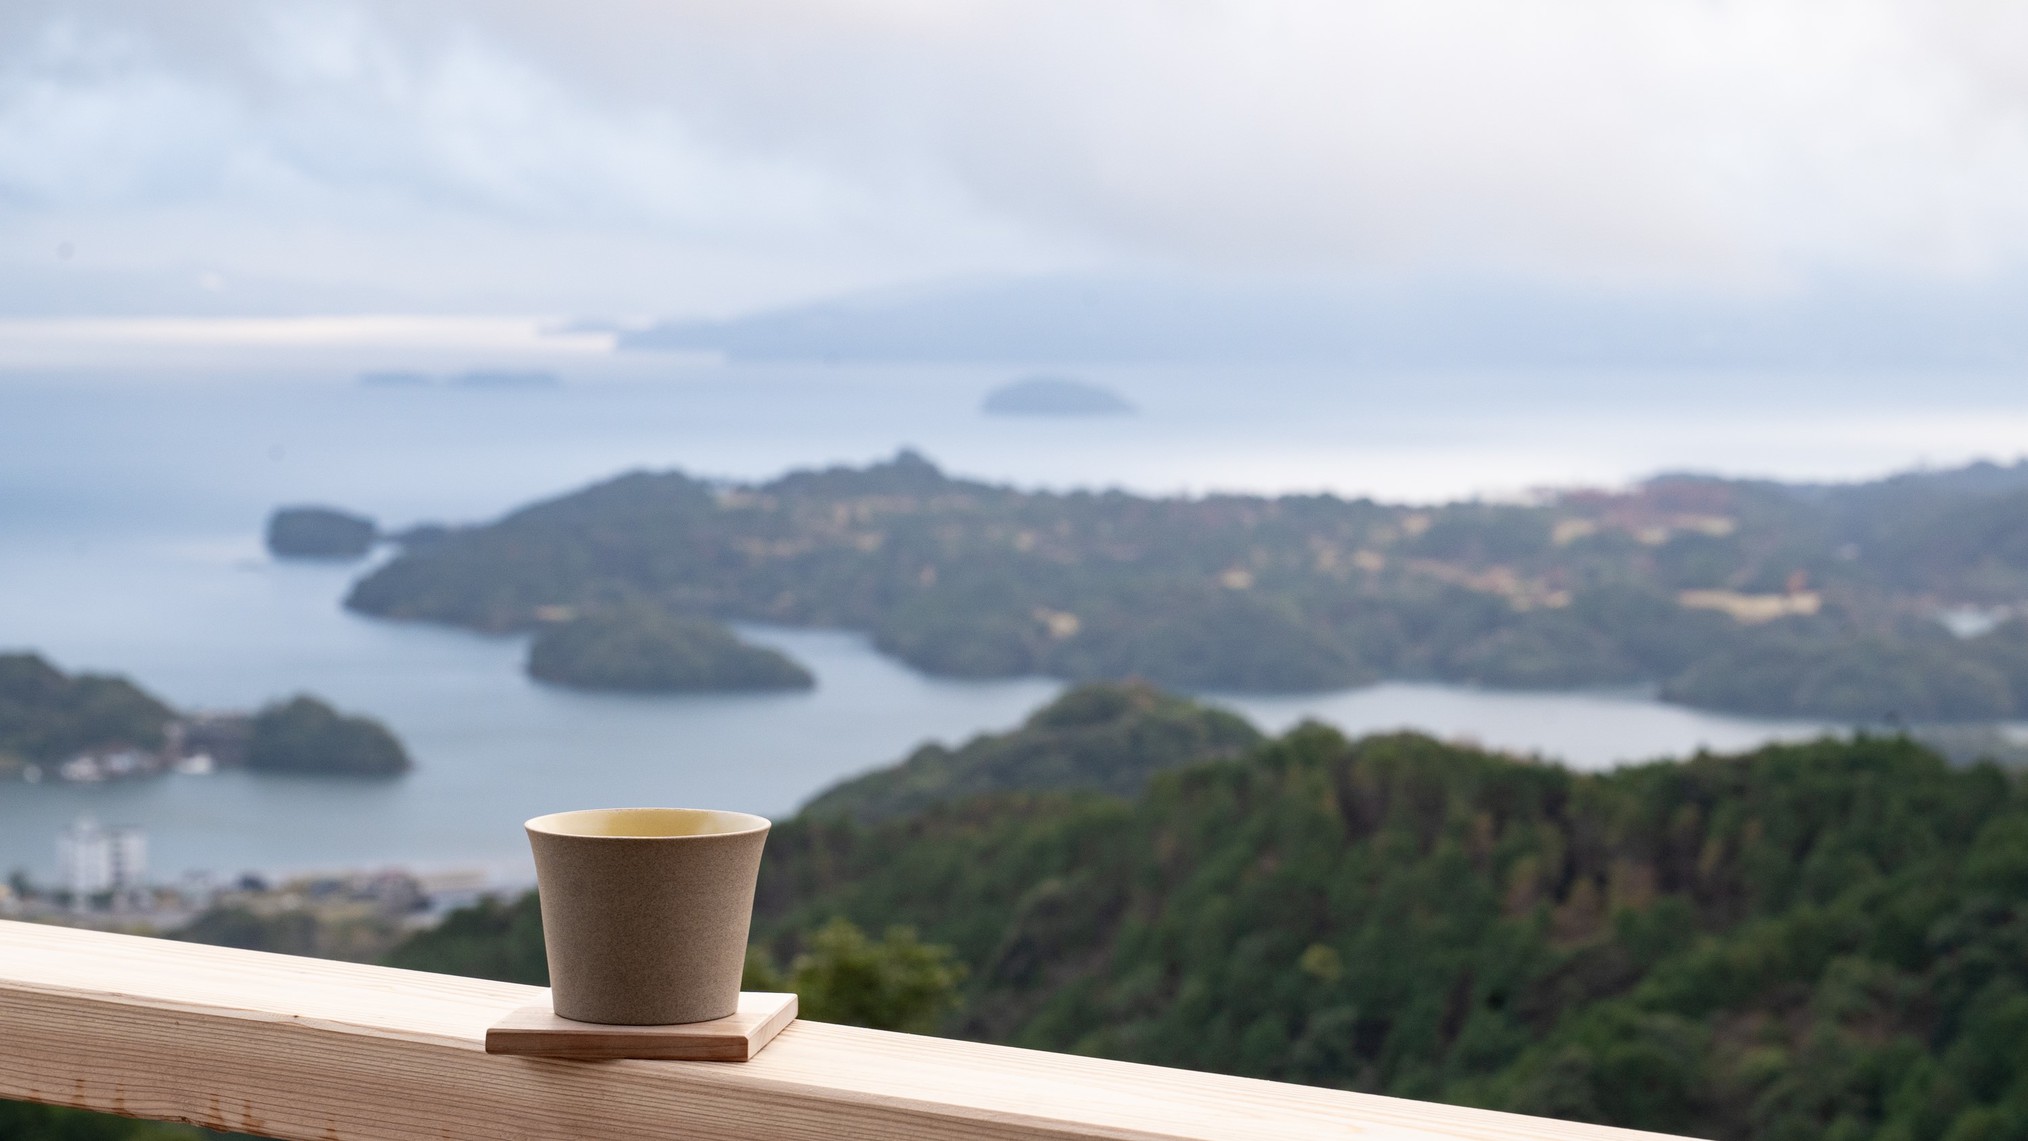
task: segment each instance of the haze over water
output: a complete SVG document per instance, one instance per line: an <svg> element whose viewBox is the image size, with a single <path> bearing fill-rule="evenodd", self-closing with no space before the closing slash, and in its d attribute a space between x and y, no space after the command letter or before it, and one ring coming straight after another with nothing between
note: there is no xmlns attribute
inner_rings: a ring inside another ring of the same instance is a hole
<svg viewBox="0 0 2028 1141"><path fill-rule="evenodd" d="M1001 367L731 366L583 352L511 355L515 367L553 367L567 383L556 390L369 389L352 381L360 368L403 366L445 372L502 361L467 349L168 354L96 365L11 358L0 370L0 646L39 649L67 669L122 673L181 706L245 708L302 690L385 720L411 746L418 770L397 782L367 783L228 774L95 786L0 784L0 867L52 873L54 835L79 812L149 827L156 875L318 867L484 866L511 880L525 868L520 820L556 808L625 803L705 804L782 815L836 778L898 759L917 743L1009 727L1059 688L1047 679L952 683L917 675L848 632L749 630L812 666L820 682L812 694L657 697L586 695L536 687L519 674L521 640L365 620L338 607L359 567L273 563L259 548L260 524L277 503L320 502L361 510L389 525L480 519L633 467L678 467L700 474L762 479L793 467L871 460L913 445L956 474L1029 484L1169 491L1327 489L1403 500L1518 492L1544 483L1619 481L1673 466L1824 479L2008 453L2025 417L1997 377L1944 378L1925 387L1920 417L1896 396L1911 386L1850 379L1650 376L1418 377L1227 367L1070 370L1118 389L1143 410L1138 416L1067 420L987 418L976 411L983 392L1020 371ZM1221 698L1273 731L1313 715L1355 732L1409 726L1594 767L1821 730L1678 710L1631 694L1518 694L1390 683L1340 694Z"/></svg>

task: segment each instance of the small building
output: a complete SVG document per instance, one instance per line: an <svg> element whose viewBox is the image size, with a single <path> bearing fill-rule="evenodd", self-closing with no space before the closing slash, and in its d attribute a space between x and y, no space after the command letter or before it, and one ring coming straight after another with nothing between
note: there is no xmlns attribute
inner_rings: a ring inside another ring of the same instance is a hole
<svg viewBox="0 0 2028 1141"><path fill-rule="evenodd" d="M103 893L139 889L146 879L147 845L145 830L137 826L103 827L91 816L81 816L59 836L57 845L61 883L71 894L74 907L81 909L90 898Z"/></svg>

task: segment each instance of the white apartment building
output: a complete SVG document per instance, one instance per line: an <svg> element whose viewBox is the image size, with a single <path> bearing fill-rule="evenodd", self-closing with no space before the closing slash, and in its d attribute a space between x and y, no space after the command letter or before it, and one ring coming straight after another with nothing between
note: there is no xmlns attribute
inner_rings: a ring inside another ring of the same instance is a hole
<svg viewBox="0 0 2028 1141"><path fill-rule="evenodd" d="M81 907L89 897L105 892L140 888L146 877L147 844L144 830L137 826L103 827L91 816L81 816L59 835L58 854L61 882L70 891L75 906Z"/></svg>

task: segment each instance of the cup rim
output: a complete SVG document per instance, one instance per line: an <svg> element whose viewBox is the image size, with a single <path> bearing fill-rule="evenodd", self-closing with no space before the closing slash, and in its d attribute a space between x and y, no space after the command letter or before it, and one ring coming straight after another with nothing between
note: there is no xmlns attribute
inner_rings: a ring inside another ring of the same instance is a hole
<svg viewBox="0 0 2028 1141"><path fill-rule="evenodd" d="M623 807L568 810L544 814L525 821L524 828L531 833L577 840L625 842L669 842L700 841L748 835L769 830L773 824L769 819L754 814L730 810L648 806L627 806ZM561 830L558 826L564 818L635 813L699 813L740 819L744 826L723 830L677 835L603 835Z"/></svg>

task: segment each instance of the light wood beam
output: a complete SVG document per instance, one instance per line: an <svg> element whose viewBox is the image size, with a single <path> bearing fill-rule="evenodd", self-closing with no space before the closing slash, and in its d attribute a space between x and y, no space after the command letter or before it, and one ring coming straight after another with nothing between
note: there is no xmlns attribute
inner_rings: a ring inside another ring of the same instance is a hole
<svg viewBox="0 0 2028 1141"><path fill-rule="evenodd" d="M647 1138L1022 1141L1057 1138L1437 1141L1624 1141L1657 1135L1232 1077L798 1021L752 1062L583 1062L487 1055L486 1028L517 1007L547 999L541 988L20 923L0 922L0 1095L299 1141L628 1141Z"/></svg>

